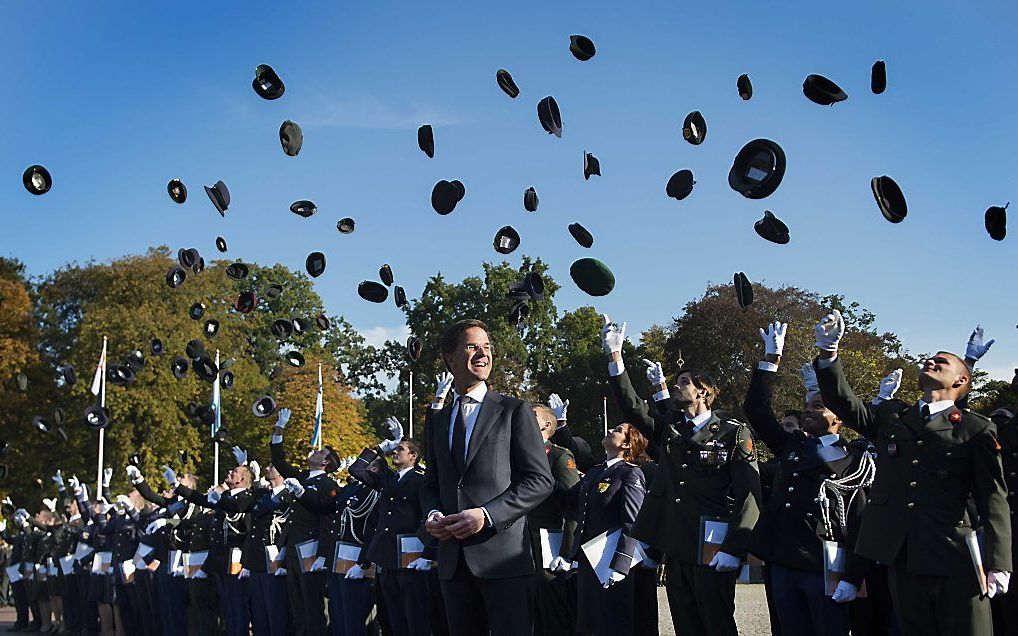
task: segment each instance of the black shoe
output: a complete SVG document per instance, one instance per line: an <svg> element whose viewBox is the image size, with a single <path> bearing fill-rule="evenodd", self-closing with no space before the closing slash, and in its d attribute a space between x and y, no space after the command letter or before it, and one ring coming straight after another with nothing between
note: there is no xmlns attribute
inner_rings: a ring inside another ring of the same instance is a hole
<svg viewBox="0 0 1018 636"><path fill-rule="evenodd" d="M16 623L6 631L11 632L22 632L27 628L27 624L18 624Z"/></svg>

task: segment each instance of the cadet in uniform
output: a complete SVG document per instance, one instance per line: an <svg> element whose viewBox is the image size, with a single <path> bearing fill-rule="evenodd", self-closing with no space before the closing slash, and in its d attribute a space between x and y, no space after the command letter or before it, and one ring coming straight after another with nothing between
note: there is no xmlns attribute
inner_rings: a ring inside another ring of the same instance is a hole
<svg viewBox="0 0 1018 636"><path fill-rule="evenodd" d="M330 569L328 588L330 615L330 632L332 636L365 636L374 601L374 578L366 576L365 567L359 563L352 566L344 573L338 573ZM350 475L346 484L340 492L336 502L340 508L339 515L331 515L329 530L329 547L334 557L338 542L359 548L358 558L364 558L366 551L365 541L371 537L378 519L377 508L379 492L370 488Z"/></svg>
<svg viewBox="0 0 1018 636"><path fill-rule="evenodd" d="M284 636L287 630L288 604L286 577L288 573L269 572L269 565L267 547L272 546L278 550L283 548L285 528L292 501L292 493L285 487L283 477L270 463L265 469L265 476L270 487L256 489L252 494L252 504L250 508L250 529L244 539L241 558L242 565L247 574L243 583L245 590L245 600L250 613L254 635Z"/></svg>
<svg viewBox="0 0 1018 636"><path fill-rule="evenodd" d="M609 358L609 384L624 417L658 447L659 467L632 531L633 537L662 550L666 556L666 586L673 623L677 636L737 633L734 615L735 584L750 534L759 514L760 483L752 436L747 426L734 420L723 420L710 410L717 393L713 383L702 373L683 369L677 379L674 398L670 397L660 363L647 369L652 384L661 390L654 396L658 406L653 414L634 389L625 368L621 353L625 338L624 325L617 327L606 317L601 339ZM709 519L727 524L727 532L718 552L705 564L701 564L702 524Z"/></svg>
<svg viewBox="0 0 1018 636"><path fill-rule="evenodd" d="M991 629L989 602L982 594L967 545L977 523L966 507L971 497L982 524L982 559L989 594L1006 593L1011 570L1011 532L1007 496L995 425L985 417L957 407L956 402L966 397L971 387L971 370L958 355L941 351L925 360L918 375L923 398L914 406L895 399L868 406L853 394L836 353L846 325L837 309L816 326L816 345L822 350L814 365L824 402L847 425L874 442L877 454L877 474L861 524L856 550L860 555L891 566L891 587L903 634L988 634Z"/></svg>
<svg viewBox="0 0 1018 636"><path fill-rule="evenodd" d="M1001 455L1012 527L1012 559L1018 547L1018 534L1013 527L1018 519L1018 418L1012 408L1000 408L990 414L990 418L997 425L998 439L1001 446ZM1013 634L1018 628L1018 591L1011 589L1004 594L996 594L991 602L994 630L995 635ZM1018 388L1018 371L1011 385Z"/></svg>

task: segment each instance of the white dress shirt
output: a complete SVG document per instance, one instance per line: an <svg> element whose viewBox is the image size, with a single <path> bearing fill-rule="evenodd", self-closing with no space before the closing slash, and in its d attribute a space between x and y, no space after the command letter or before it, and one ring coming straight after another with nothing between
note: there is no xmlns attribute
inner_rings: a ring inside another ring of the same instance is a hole
<svg viewBox="0 0 1018 636"><path fill-rule="evenodd" d="M710 419L712 415L712 411L708 410L688 420L693 424L693 432L695 433L699 431L706 423Z"/></svg>
<svg viewBox="0 0 1018 636"><path fill-rule="evenodd" d="M397 471L397 481L400 481L405 475L407 473L413 470L414 466L412 465L408 467Z"/></svg>
<svg viewBox="0 0 1018 636"><path fill-rule="evenodd" d="M930 403L927 403L922 400L918 400L918 405L921 413L923 406L928 406L929 408L930 417L955 406L955 402L951 400L942 400Z"/></svg>

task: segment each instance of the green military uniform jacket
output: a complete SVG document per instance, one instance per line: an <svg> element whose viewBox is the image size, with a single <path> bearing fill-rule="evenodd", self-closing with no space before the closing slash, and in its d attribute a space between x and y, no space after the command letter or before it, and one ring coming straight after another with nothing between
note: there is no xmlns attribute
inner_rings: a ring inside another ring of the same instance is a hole
<svg viewBox="0 0 1018 636"><path fill-rule="evenodd" d="M883 564L893 564L905 548L906 568L910 574L948 577L975 576L966 541L976 523L966 505L971 497L982 525L982 559L985 570L1012 571L1010 519L1000 453L1001 449L993 423L979 414L953 407L938 413L925 422L917 404L910 406L899 400L889 400L876 405L865 404L855 396L837 359L827 368L814 363L824 404L848 426L868 438L875 445L877 472L863 516L855 552Z"/></svg>
<svg viewBox="0 0 1018 636"><path fill-rule="evenodd" d="M563 537L560 555L565 556L571 552L573 530L576 522L565 519L562 507L562 498L569 489L580 480L574 456L568 449L546 440L545 447L554 483L553 492L527 515L529 525L533 533L538 533L540 528L563 531Z"/></svg>
<svg viewBox="0 0 1018 636"><path fill-rule="evenodd" d="M749 538L759 516L760 480L751 432L746 424L732 420L723 420L713 413L700 429L690 435L681 428L685 415L666 406L652 413L645 402L638 396L627 374L623 372L608 379L625 421L637 427L658 449L658 469L632 530L632 536L661 550L671 559L690 564L700 563L701 524L702 518L719 519L728 523L728 529L720 550L744 560Z"/></svg>

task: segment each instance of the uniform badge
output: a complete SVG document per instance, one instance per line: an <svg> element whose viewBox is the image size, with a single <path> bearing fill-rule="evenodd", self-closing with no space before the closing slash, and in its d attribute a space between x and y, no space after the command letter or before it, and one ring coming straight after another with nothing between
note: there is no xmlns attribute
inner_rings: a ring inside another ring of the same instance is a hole
<svg viewBox="0 0 1018 636"><path fill-rule="evenodd" d="M896 442L889 442L887 445L887 451L889 456L893 457L897 455L898 449Z"/></svg>
<svg viewBox="0 0 1018 636"><path fill-rule="evenodd" d="M959 411L955 411L949 414L949 421L955 424L960 423L962 419L962 415Z"/></svg>
<svg viewBox="0 0 1018 636"><path fill-rule="evenodd" d="M567 469L574 470L577 468L576 464L574 459L567 459Z"/></svg>
<svg viewBox="0 0 1018 636"><path fill-rule="evenodd" d="M608 490L610 486L610 482L599 482L597 486L598 492L603 495Z"/></svg>

